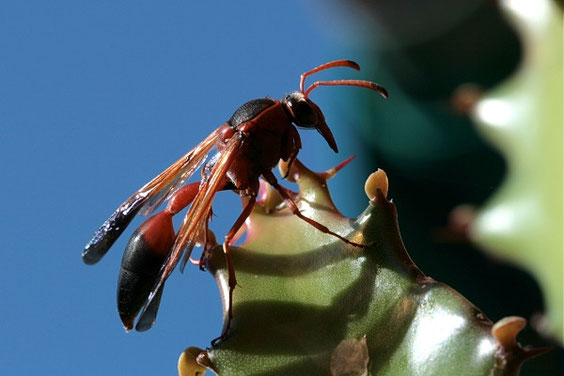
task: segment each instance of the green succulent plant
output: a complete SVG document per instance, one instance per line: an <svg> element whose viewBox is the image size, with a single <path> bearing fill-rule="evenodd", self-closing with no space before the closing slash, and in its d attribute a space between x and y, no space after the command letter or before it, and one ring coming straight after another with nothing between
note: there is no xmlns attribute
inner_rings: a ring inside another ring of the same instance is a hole
<svg viewBox="0 0 564 376"><path fill-rule="evenodd" d="M234 291L233 310L234 315L228 335L216 345L204 350L189 348L179 358L179 372L180 376L201 375L208 369L219 375L334 375L516 375L523 360L544 351L523 349L514 339L525 324L524 319L515 317L506 318L494 325L484 314L453 289L426 276L415 266L405 250L399 233L395 205L387 199L388 183L385 173L379 169L368 178L365 189L369 199L369 207L355 219L344 218L335 206L327 189L327 179L335 174L337 169L316 174L295 160L288 178L298 183L299 190L294 197L303 214L327 226L332 230L366 247L352 246L320 231L291 214L276 193L266 189L246 225L247 238L240 247L233 247L232 252L239 285ZM214 247L209 255L207 265L217 281L224 303L228 292L226 263L221 247Z"/></svg>
<svg viewBox="0 0 564 376"><path fill-rule="evenodd" d="M486 249L531 271L541 286L546 299L546 311L545 330L562 341L564 337L563 312L563 243L562 182L563 160L562 150L563 126L562 109L563 101L562 84L563 80L562 65L563 44L562 39L562 10L554 1L542 0L534 2L508 0L500 2L501 9L520 35L523 46L522 64L514 75L482 97L474 107L473 116L482 134L505 155L508 165L508 173L502 186L478 214L471 229L472 239Z"/></svg>

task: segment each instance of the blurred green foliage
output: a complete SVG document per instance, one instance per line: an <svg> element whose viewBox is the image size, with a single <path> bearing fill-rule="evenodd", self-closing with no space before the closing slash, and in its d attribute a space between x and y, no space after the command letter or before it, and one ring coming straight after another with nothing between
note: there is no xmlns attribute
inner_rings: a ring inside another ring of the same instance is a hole
<svg viewBox="0 0 564 376"><path fill-rule="evenodd" d="M502 1L502 9L522 38L524 51L522 62L516 73L500 85L489 91L476 105L473 113L483 135L502 151L508 162L509 168L508 174L500 188L480 212L472 227L472 239L486 249L515 262L533 273L542 288L546 301L546 322L541 323L549 333L563 340L564 336L563 314L564 298L562 269L563 265L563 230L562 173L563 169L562 138L563 79L562 66L562 11L553 3L547 0L533 2Z"/></svg>
<svg viewBox="0 0 564 376"><path fill-rule="evenodd" d="M382 167L394 183L390 195L398 207L404 242L416 264L429 275L452 286L480 308L494 321L508 315L520 315L538 323L538 314L548 310L556 320L552 327L558 328L558 315L553 307L563 307L556 298L562 285L562 237L561 202L555 195L562 195L561 180L561 120L540 138L530 142L539 145L538 149L525 148L519 152L521 160L528 159L527 165L539 180L526 182L530 186L543 183L545 187L527 197L545 193L545 207L537 207L538 216L530 224L528 242L520 244L525 255L551 271L535 266L536 274L529 274L531 264L513 255L509 263L501 262L498 256L484 251L486 247L473 241L469 231L473 213L492 199L500 186L513 174L515 161L506 158L504 150L490 147L491 138L484 138L468 115L472 103L480 93L487 92L516 75L529 60L527 39L505 15L501 3L510 3L517 7L530 4L533 12L547 2L508 1L504 2L423 0L419 2L357 0L351 28L359 45L363 70L367 68L366 60L371 60L370 78L384 85L390 91L390 99L382 104L364 93L356 93L347 110L351 123L357 124L367 155L363 156L368 168ZM544 91L540 82L522 82L532 86L522 88L520 96L531 96L531 103L549 102L530 111L526 121L547 124L558 120L554 116L562 113L561 76L547 72L543 75L554 88L551 92ZM564 353L560 341L547 338L529 326L520 338L538 346L555 345L555 351L525 364L522 375L556 374L564 372ZM544 48L553 49L548 61L562 67L562 8L548 2L552 17L559 17L560 29L553 31ZM471 89L462 101L459 95L464 87ZM552 206L541 215L547 204ZM534 236L531 231L541 228ZM350 9L350 2L342 3Z"/></svg>

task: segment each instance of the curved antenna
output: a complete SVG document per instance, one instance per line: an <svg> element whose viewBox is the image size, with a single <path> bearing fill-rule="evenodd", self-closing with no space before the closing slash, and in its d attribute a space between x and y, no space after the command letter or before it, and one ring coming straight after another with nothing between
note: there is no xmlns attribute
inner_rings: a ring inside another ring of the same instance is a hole
<svg viewBox="0 0 564 376"><path fill-rule="evenodd" d="M355 62L350 60L338 60L329 62L316 67L309 71L304 73L300 77L300 92L304 94L304 86L306 77L317 72L331 68L344 66L345 67L349 67L359 71L360 69L359 65Z"/></svg>
<svg viewBox="0 0 564 376"><path fill-rule="evenodd" d="M374 83L370 81L360 80L334 80L332 81L317 81L312 84L308 88L304 93L304 97L308 98L309 93L314 89L319 86L354 86L367 88L379 92L384 98L388 99L388 94L385 88L378 84Z"/></svg>

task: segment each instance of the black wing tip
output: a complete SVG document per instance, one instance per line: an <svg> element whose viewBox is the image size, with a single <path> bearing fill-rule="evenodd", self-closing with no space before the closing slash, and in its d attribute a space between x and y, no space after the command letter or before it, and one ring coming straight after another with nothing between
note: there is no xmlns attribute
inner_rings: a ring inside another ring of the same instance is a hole
<svg viewBox="0 0 564 376"><path fill-rule="evenodd" d="M143 332L147 331L153 327L156 322L156 319L153 320L147 323L145 320L139 321L138 322L135 327L135 330L138 332Z"/></svg>
<svg viewBox="0 0 564 376"><path fill-rule="evenodd" d="M150 293L145 306L144 306L139 315L136 326L135 325L135 330L139 332L143 332L151 329L155 325L158 311L160 304L164 287L164 283L158 288L156 293Z"/></svg>
<svg viewBox="0 0 564 376"><path fill-rule="evenodd" d="M94 237L85 247L82 253L82 259L85 264L89 265L93 265L99 262L105 255L109 250L115 241L117 237L113 236L101 237L97 233Z"/></svg>
<svg viewBox="0 0 564 376"><path fill-rule="evenodd" d="M156 322L156 313L154 312L145 313L143 310L139 316L136 324L135 321L137 314L133 316L120 314L120 318L122 322L125 331L128 333L135 328L135 331L139 332L143 332L147 331L153 327Z"/></svg>
<svg viewBox="0 0 564 376"><path fill-rule="evenodd" d="M91 248L87 246L83 252L81 257L82 257L83 262L87 265L93 265L99 262L101 259L103 255L100 255L94 252L93 252Z"/></svg>

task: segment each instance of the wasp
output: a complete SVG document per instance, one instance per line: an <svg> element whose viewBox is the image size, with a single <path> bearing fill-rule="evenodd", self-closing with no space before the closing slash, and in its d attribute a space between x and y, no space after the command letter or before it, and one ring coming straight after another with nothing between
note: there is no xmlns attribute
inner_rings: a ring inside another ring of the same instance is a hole
<svg viewBox="0 0 564 376"><path fill-rule="evenodd" d="M118 312L126 331L131 330L138 315L136 330L143 331L152 327L155 321L165 282L178 264L183 269L196 244L208 244L208 224L211 216L214 197L220 191L231 190L246 200L246 205L225 237L222 246L227 261L229 293L227 301L227 319L219 340L227 336L232 316L232 300L237 281L230 253L231 243L256 204L261 178L277 190L291 212L317 229L355 246L362 246L339 235L320 223L303 215L298 208L292 194L280 185L272 170L281 159L291 165L302 146L297 128L317 130L333 151L338 152L337 144L321 110L308 96L316 87L344 85L368 88L388 97L386 90L376 83L362 80L346 80L314 81L306 90L305 81L309 75L334 67L346 67L360 70L359 65L351 60L336 60L317 67L300 75L299 91L287 95L281 100L268 98L254 99L240 106L229 119L196 146L132 195L104 222L84 249L82 259L87 264L95 264L101 259L137 214L149 216L167 200L167 205L162 211L148 218L133 234L125 250L118 279ZM174 230L172 217L191 204L178 231ZM201 182L186 184L193 174L201 168ZM218 151L208 160L208 155L214 148Z"/></svg>

